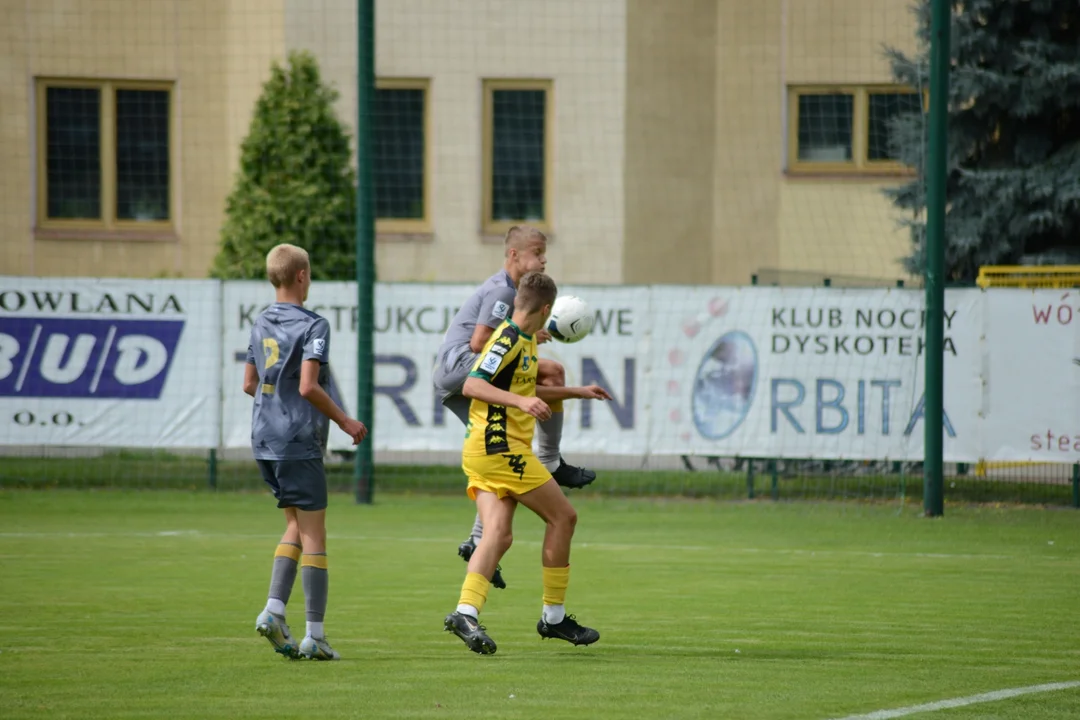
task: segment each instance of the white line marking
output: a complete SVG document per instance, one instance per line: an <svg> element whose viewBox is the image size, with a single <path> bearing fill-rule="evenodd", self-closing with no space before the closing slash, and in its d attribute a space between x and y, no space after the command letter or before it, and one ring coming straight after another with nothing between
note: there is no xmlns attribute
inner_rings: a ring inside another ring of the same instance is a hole
<svg viewBox="0 0 1080 720"><path fill-rule="evenodd" d="M911 706L890 710L880 710L866 714L853 715L842 718L841 720L888 720L892 718L898 718L925 712L931 712L982 703L998 701L1024 695L1076 688L1080 688L1080 681L1070 681L994 691L965 697L949 699L915 706Z"/></svg>
<svg viewBox="0 0 1080 720"><path fill-rule="evenodd" d="M1010 559L1017 556L982 554L909 553L866 551L818 550L791 548L763 548L696 545L641 544L592 542L575 543L576 548L587 548L611 551L659 550L677 552L709 552L782 555L884 557L940 559L974 559L993 560ZM132 538L181 537L225 539L266 539L279 538L280 534L238 533L216 533L191 529L179 530L135 532L0 532L0 538ZM460 541L447 537L404 537L328 534L328 540L368 542L374 541L420 543L456 543ZM515 539L515 543L538 547L543 544L541 540L531 541Z"/></svg>
<svg viewBox="0 0 1080 720"><path fill-rule="evenodd" d="M16 393L20 392L22 388L42 330L41 324L36 324L30 342L29 347L14 388Z"/></svg>
<svg viewBox="0 0 1080 720"><path fill-rule="evenodd" d="M103 351L99 359L95 373L88 391L92 394L96 393L103 370L109 355L116 332L116 325L110 325L105 341Z"/></svg>

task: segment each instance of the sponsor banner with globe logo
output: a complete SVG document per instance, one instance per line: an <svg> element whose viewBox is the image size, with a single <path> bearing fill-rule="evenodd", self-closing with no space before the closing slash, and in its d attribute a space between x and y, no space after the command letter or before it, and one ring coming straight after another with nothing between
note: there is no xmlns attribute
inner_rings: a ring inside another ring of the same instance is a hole
<svg viewBox="0 0 1080 720"><path fill-rule="evenodd" d="M651 288L654 313L651 372L655 391L649 450L654 453L798 458L919 460L923 449L923 376L925 319L923 293L914 291L754 288ZM982 391L980 337L984 331L980 290L947 293L945 360L945 458L965 462L979 456Z"/></svg>

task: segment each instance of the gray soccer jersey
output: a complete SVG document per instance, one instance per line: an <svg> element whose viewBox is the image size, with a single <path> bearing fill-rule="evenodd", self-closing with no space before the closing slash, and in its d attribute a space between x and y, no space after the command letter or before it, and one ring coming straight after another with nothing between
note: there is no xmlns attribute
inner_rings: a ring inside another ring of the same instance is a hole
<svg viewBox="0 0 1080 720"><path fill-rule="evenodd" d="M259 315L252 328L246 361L256 367L259 378L252 415L252 449L256 460L297 460L321 458L326 445L330 421L300 394L301 364L307 360L320 360L319 384L330 394L331 390L328 363L330 348L330 328L327 319L299 306L287 303L274 303Z"/></svg>
<svg viewBox="0 0 1080 720"><path fill-rule="evenodd" d="M516 289L513 281L505 270L501 270L483 282L469 299L462 305L450 323L438 353L439 362L443 363L454 360L469 349L469 343L476 325L482 324L495 329L512 313Z"/></svg>

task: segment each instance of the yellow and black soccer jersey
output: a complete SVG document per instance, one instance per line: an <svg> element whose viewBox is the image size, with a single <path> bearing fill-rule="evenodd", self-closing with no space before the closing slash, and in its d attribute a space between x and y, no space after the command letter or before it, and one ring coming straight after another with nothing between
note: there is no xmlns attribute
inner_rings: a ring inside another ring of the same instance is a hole
<svg viewBox="0 0 1080 720"><path fill-rule="evenodd" d="M536 393L537 365L537 345L533 336L524 333L512 321L507 320L497 327L479 355L470 375L487 381L499 389L527 397L534 397ZM536 418L516 408L492 405L473 398L471 403L463 455L468 456L531 452Z"/></svg>

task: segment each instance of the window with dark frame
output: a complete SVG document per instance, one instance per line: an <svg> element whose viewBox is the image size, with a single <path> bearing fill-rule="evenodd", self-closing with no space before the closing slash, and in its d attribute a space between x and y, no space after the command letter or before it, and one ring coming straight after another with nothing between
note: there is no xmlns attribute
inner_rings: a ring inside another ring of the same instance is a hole
<svg viewBox="0 0 1080 720"><path fill-rule="evenodd" d="M61 221L68 228L114 229L125 224L152 223L167 225L172 218L171 115L171 88L164 84L41 80L40 89L39 189L44 196L39 213L41 222Z"/></svg>
<svg viewBox="0 0 1080 720"><path fill-rule="evenodd" d="M424 220L427 216L425 192L426 150L426 89L421 87L391 87L376 88L372 112L374 196L376 219L407 220Z"/></svg>
<svg viewBox="0 0 1080 720"><path fill-rule="evenodd" d="M543 89L513 89L493 88L491 100L491 140L490 189L491 194L490 221L521 221L538 222L547 219L546 177L547 171L547 91Z"/></svg>

